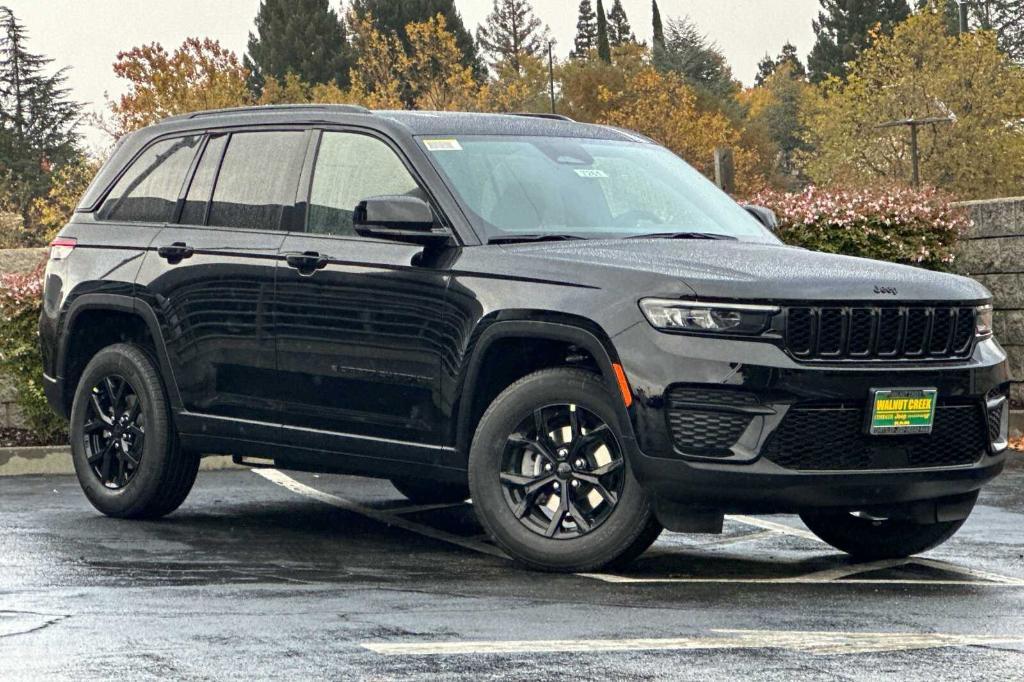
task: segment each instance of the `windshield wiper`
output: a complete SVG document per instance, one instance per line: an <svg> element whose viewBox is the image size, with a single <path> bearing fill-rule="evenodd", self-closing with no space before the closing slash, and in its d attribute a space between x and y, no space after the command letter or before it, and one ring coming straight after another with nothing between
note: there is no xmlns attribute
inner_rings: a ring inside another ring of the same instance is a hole
<svg viewBox="0 0 1024 682"><path fill-rule="evenodd" d="M737 238L733 236L715 233L693 232L676 232L672 233L656 233L636 235L631 235L626 239L641 239L645 238L654 239L697 239L720 240L731 240L736 242Z"/></svg>
<svg viewBox="0 0 1024 682"><path fill-rule="evenodd" d="M580 240L585 238L576 235L564 234L523 234L519 235L502 237L496 237L488 239L488 243L493 244L507 244L525 242Z"/></svg>

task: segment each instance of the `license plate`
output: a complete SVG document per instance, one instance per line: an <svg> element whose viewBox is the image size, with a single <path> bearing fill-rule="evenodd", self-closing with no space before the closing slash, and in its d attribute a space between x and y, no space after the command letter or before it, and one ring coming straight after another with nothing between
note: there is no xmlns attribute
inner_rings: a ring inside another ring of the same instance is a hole
<svg viewBox="0 0 1024 682"><path fill-rule="evenodd" d="M872 409L868 432L873 435L897 435L928 434L932 432L937 394L937 389L873 389L872 394Z"/></svg>

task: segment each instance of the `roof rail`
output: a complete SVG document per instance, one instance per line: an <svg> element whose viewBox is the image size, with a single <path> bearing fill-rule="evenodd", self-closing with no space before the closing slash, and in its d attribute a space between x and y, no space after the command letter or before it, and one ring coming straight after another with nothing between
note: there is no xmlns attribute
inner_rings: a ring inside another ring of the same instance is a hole
<svg viewBox="0 0 1024 682"><path fill-rule="evenodd" d="M267 105L232 107L193 112L165 118L164 121L168 121L199 118L209 116L280 111L300 111L304 110L315 111L331 110L346 113L367 114L374 113L368 108L353 104L284 104L282 105Z"/></svg>
<svg viewBox="0 0 1024 682"><path fill-rule="evenodd" d="M567 116L561 114L551 113L517 112L510 112L510 115L525 117L530 117L564 121L571 122L576 122L575 120Z"/></svg>

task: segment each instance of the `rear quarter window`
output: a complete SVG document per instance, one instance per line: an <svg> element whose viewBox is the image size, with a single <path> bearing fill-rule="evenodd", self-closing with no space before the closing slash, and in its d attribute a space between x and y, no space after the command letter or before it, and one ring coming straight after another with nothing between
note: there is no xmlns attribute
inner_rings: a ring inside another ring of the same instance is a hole
<svg viewBox="0 0 1024 682"><path fill-rule="evenodd" d="M152 144L134 161L113 187L100 207L97 216L101 220L132 222L166 222L172 220L176 204L188 171L199 145L201 135L163 140Z"/></svg>

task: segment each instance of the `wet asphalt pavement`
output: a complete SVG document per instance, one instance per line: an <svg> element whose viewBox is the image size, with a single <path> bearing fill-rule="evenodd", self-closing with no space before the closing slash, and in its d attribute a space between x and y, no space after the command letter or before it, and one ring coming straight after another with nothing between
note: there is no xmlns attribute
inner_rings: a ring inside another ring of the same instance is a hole
<svg viewBox="0 0 1024 682"><path fill-rule="evenodd" d="M633 568L618 574L547 576L518 568L483 539L468 506L413 510L387 482L275 471L202 472L186 505L164 521L140 522L109 520L92 511L72 477L0 478L0 679L198 679L290 677L308 679L565 678L792 679L799 676L842 679L1020 679L1024 672L1024 456L1016 455L1012 467L984 492L972 518L952 541L914 562L857 565L808 535L795 517L730 518L724 536L666 534Z"/></svg>

